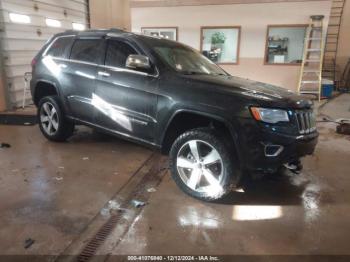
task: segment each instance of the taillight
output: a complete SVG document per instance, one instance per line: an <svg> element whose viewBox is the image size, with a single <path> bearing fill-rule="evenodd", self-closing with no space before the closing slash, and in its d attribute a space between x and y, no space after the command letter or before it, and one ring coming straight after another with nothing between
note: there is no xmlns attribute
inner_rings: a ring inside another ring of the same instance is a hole
<svg viewBox="0 0 350 262"><path fill-rule="evenodd" d="M32 62L31 60L31 64L32 68L35 67L35 66L37 62L36 58L33 58Z"/></svg>

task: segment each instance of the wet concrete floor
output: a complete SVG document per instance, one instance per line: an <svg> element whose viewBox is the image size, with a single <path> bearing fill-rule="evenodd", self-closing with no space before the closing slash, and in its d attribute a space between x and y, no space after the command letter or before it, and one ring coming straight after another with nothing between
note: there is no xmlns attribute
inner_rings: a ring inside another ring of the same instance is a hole
<svg viewBox="0 0 350 262"><path fill-rule="evenodd" d="M232 193L225 199L217 203L207 203L191 198L178 189L168 173L149 196L147 205L140 210L130 223L125 234L119 235L112 233L100 250L106 250L112 254L295 254L350 254L349 244L350 238L350 141L349 136L335 134L335 125L331 123L319 123L320 138L315 154L304 159L304 171L299 176L287 172L274 177L268 177L249 183L244 189ZM37 126L29 127L0 126L0 142L9 143L12 147L0 150L0 254L43 254L58 255L78 241L82 241L80 237L94 221L109 200L118 196L118 192L136 171L152 154L150 150L127 142L93 133L86 128L80 128L75 136L67 143L50 143L40 133ZM28 237L36 241L28 249L24 249L24 242ZM72 249L69 254L77 254L81 251ZM111 246L113 238L121 238Z"/></svg>
<svg viewBox="0 0 350 262"><path fill-rule="evenodd" d="M334 124L322 124L319 129L321 133L320 141L315 155L304 159L304 171L299 175L286 173L278 177L268 177L248 184L243 192L234 192L226 199L217 203L206 203L195 200L183 194L176 186L169 176L165 178L148 205L135 221L119 245L114 249L113 254L216 254L261 255L330 254L334 255L345 254L350 254L349 244L350 238L350 140L334 133Z"/></svg>
<svg viewBox="0 0 350 262"><path fill-rule="evenodd" d="M41 134L37 126L30 127L20 126L1 126L0 127L0 142L6 142L12 146L0 150L0 254L45 254L56 255L61 253L84 229L115 193L124 185L139 166L151 155L151 151L139 146L103 135L92 133L88 128L80 128L75 136L67 143L53 143L46 140ZM24 241L29 238L36 240L29 249L24 249Z"/></svg>
<svg viewBox="0 0 350 262"><path fill-rule="evenodd" d="M303 159L304 169L298 176L288 172L272 177L268 177L248 183L244 189L234 192L225 199L217 203L205 203L191 198L183 194L175 185L169 176L165 178L158 190L153 196L149 205L141 213L117 247L113 250L112 254L203 254L268 255L349 255L350 225L350 136L339 135L335 131L335 123L319 123L318 128L320 135L318 146L313 156L309 156Z"/></svg>

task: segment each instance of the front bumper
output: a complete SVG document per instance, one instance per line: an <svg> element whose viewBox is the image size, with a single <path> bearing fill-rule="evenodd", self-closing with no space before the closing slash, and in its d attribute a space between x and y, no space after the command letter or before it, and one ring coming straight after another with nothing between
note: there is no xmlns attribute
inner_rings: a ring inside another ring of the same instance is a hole
<svg viewBox="0 0 350 262"><path fill-rule="evenodd" d="M245 168L251 170L267 172L274 172L284 164L295 161L304 156L312 154L314 152L318 139L318 132L316 131L306 135L293 136L264 130L265 131L260 131L260 134L255 133L255 136L251 137L245 137L246 144L243 151L244 153L243 159ZM268 152L265 148L272 149L272 152ZM282 150L274 150L274 145L276 149L279 148ZM279 153L277 154L266 154L268 153Z"/></svg>

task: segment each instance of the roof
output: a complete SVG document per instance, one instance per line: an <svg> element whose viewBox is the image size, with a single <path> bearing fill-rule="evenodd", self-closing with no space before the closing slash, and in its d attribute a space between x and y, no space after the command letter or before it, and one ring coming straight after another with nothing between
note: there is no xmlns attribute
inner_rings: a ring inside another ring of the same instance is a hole
<svg viewBox="0 0 350 262"><path fill-rule="evenodd" d="M127 34L132 34L132 33L122 30L113 28L111 29L96 29L86 30L82 31L68 30L64 32L59 34L60 35L65 35L70 34L68 35L86 36L104 36L111 33L120 35Z"/></svg>
<svg viewBox="0 0 350 262"><path fill-rule="evenodd" d="M56 36L60 36L71 35L86 37L94 37L98 36L102 37L107 36L117 36L115 37L122 36L132 36L140 40L141 40L145 41L151 44L165 43L163 44L168 43L168 45L175 45L179 44L178 42L163 38L161 38L153 36L148 36L141 34L134 33L118 29L113 28L111 29L98 29L86 30L82 31L68 30L62 33L57 34Z"/></svg>

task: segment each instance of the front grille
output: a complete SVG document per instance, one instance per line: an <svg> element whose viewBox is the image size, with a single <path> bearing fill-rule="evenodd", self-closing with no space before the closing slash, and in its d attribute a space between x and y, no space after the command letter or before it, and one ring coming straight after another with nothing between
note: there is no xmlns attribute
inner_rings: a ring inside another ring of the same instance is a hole
<svg viewBox="0 0 350 262"><path fill-rule="evenodd" d="M296 120L298 127L299 133L302 134L308 134L314 132L316 129L316 122L314 114L312 110L308 111L296 111L295 114Z"/></svg>

